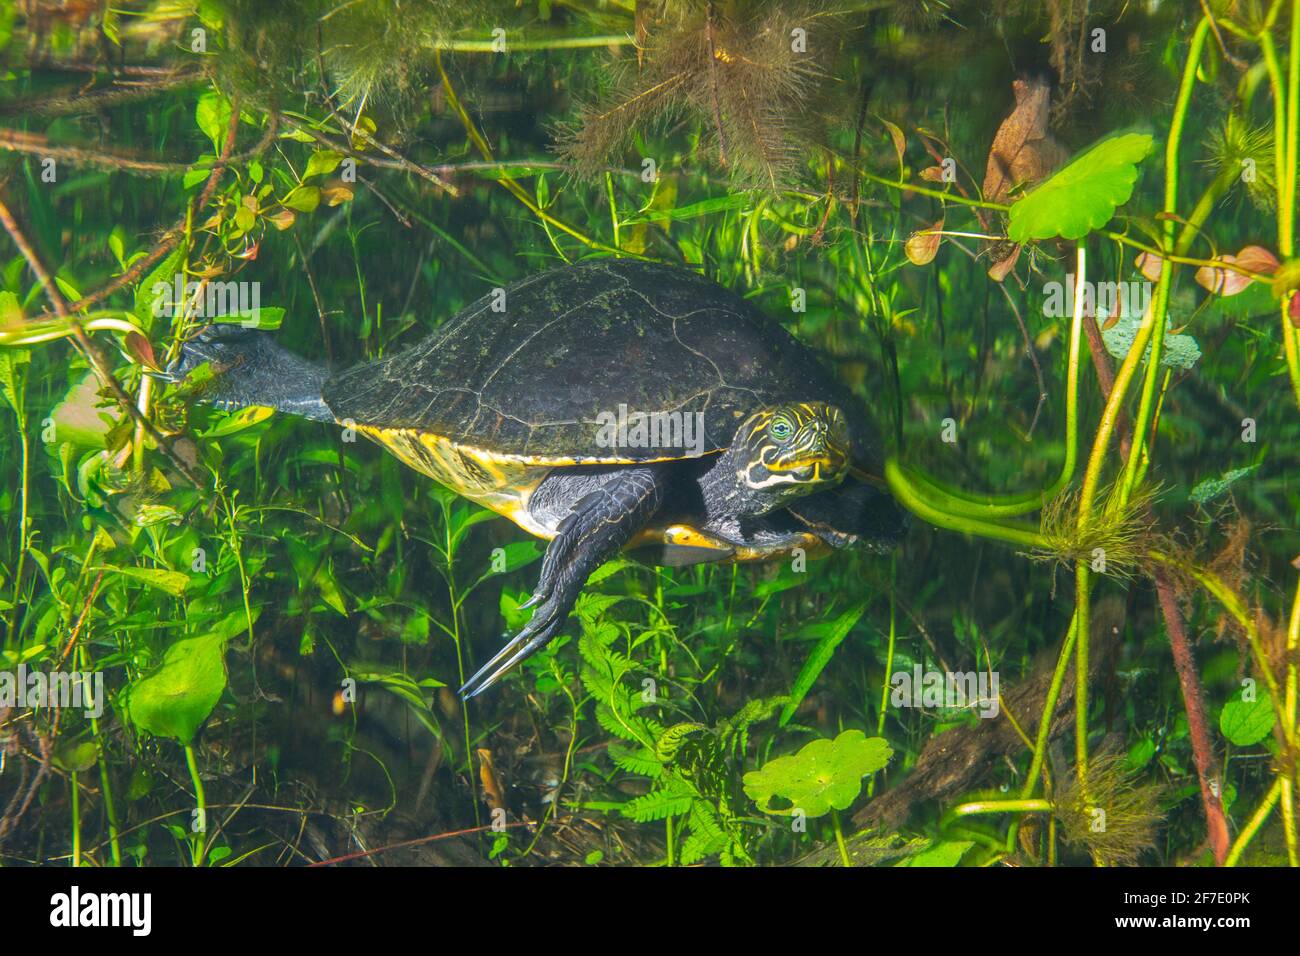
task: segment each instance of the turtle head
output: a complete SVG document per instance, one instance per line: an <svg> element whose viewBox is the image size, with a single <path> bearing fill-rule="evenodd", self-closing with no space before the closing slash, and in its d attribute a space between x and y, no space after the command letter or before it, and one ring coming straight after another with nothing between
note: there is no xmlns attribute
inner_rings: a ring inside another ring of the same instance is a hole
<svg viewBox="0 0 1300 956"><path fill-rule="evenodd" d="M783 507L793 499L838 485L848 473L851 457L851 442L847 420L839 407L820 402L800 402L768 406L750 415L737 429L730 451L736 482L732 504L737 512L762 515Z"/></svg>

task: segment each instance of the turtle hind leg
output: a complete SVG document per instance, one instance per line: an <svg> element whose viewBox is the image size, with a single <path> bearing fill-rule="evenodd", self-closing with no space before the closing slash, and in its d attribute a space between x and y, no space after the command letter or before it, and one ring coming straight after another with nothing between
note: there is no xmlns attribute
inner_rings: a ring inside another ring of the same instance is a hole
<svg viewBox="0 0 1300 956"><path fill-rule="evenodd" d="M180 357L162 377L175 384L182 383L198 366L208 363L213 376L195 395L196 401L230 408L265 406L310 419L333 422L335 418L322 399L322 387L328 374L326 370L284 349L267 333L234 325L211 325L183 345Z"/></svg>
<svg viewBox="0 0 1300 956"><path fill-rule="evenodd" d="M875 551L889 551L903 538L908 526L908 515L889 494L867 483L849 480L836 488L809 495L790 504L786 509L811 530L833 547L840 548L859 543Z"/></svg>
<svg viewBox="0 0 1300 956"><path fill-rule="evenodd" d="M492 686L511 668L540 649L560 632L589 575L647 524L660 506L664 489L662 468L654 466L626 467L610 472L607 480L596 489L578 499L547 548L537 588L526 605L537 608L528 624L458 690L462 699L470 699ZM547 480L565 481L563 474Z"/></svg>

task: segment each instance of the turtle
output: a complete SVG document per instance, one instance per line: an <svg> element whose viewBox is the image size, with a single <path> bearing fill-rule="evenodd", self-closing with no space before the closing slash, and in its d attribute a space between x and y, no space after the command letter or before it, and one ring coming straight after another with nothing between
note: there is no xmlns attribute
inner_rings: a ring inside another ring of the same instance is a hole
<svg viewBox="0 0 1300 956"><path fill-rule="evenodd" d="M187 342L164 377L177 384L205 363L212 375L196 387L194 400L230 409L257 406L355 428L411 467L547 542L537 585L524 606L535 609L530 621L458 690L463 700L478 695L560 633L590 573L621 550L662 566L816 558L855 544L885 553L902 539L908 519L879 480L881 449L867 407L823 367L815 353L739 295L688 269L638 260L607 258L559 267L494 290L401 351L336 373L284 349L269 332L234 325L210 324Z"/></svg>

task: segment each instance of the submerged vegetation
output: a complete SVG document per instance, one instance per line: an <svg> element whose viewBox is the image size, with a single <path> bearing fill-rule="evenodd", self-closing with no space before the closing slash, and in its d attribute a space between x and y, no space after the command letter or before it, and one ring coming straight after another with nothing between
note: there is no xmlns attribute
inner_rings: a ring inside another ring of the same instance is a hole
<svg viewBox="0 0 1300 956"><path fill-rule="evenodd" d="M1296 785L1300 698L1300 268L1295 233L1300 157L1300 0L1171 2L968 0L437 0L128 0L115 4L0 1L0 861L60 865L284 865L314 862L905 865L1300 864ZM881 482L915 518L898 550L759 565L648 566L625 554L596 570L561 636L482 698L461 702L453 690L526 621L542 548L513 526L408 469L348 427L202 405L203 373L176 387L161 377L196 331L215 321L272 329L287 347L339 370L406 346L485 293L545 268L611 255L687 266L744 295L811 346L872 409L889 449Z"/></svg>

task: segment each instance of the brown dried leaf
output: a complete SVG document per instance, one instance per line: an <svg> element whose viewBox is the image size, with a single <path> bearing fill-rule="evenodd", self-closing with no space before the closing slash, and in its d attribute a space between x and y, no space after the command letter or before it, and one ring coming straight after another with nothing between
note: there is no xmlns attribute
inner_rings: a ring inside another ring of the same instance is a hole
<svg viewBox="0 0 1300 956"><path fill-rule="evenodd" d="M1235 295L1244 290L1253 280L1249 277L1235 271L1207 266L1203 266L1195 273L1195 281L1209 291L1224 297ZM1268 250L1255 244L1242 248L1237 255L1226 254L1219 257L1220 261L1239 265L1254 272L1265 274L1271 274L1279 267L1279 260Z"/></svg>
<svg viewBox="0 0 1300 956"><path fill-rule="evenodd" d="M1143 252L1135 259L1135 264L1141 274L1149 281L1154 282L1158 281L1162 271L1164 260L1160 257L1147 252Z"/></svg>
<svg viewBox="0 0 1300 956"><path fill-rule="evenodd" d="M1050 86L1042 79L1028 80L1018 79L1012 84L1017 106L1000 126L994 138L988 158L983 186L984 199L998 203L1006 199L1015 186L1039 182L1064 163L1067 157L1065 151L1048 131L1050 100Z"/></svg>
<svg viewBox="0 0 1300 956"><path fill-rule="evenodd" d="M480 778L488 805L493 810L504 809L505 805L504 792L500 779L495 768L491 751L486 748L478 748L477 753L480 763Z"/></svg>
<svg viewBox="0 0 1300 956"><path fill-rule="evenodd" d="M914 265L921 266L929 264L935 257L942 240L941 232L944 221L942 217L927 229L914 232L905 243L905 253L909 261Z"/></svg>
<svg viewBox="0 0 1300 956"><path fill-rule="evenodd" d="M295 220L296 216L294 212L286 208L282 208L274 213L269 213L265 216L278 230L282 231L286 230L292 226Z"/></svg>
<svg viewBox="0 0 1300 956"><path fill-rule="evenodd" d="M124 345L126 352L134 358L140 365L155 371L159 370L151 344L143 335L135 332L129 332L125 337Z"/></svg>
<svg viewBox="0 0 1300 956"><path fill-rule="evenodd" d="M887 120L882 119L881 121L891 136L900 168L903 166L904 157L906 146L906 141L902 130L895 124Z"/></svg>
<svg viewBox="0 0 1300 956"><path fill-rule="evenodd" d="M1002 282L1014 267L1021 253L1022 245L1016 244L1012 252L1000 261L995 263L988 271L988 276L995 281Z"/></svg>

